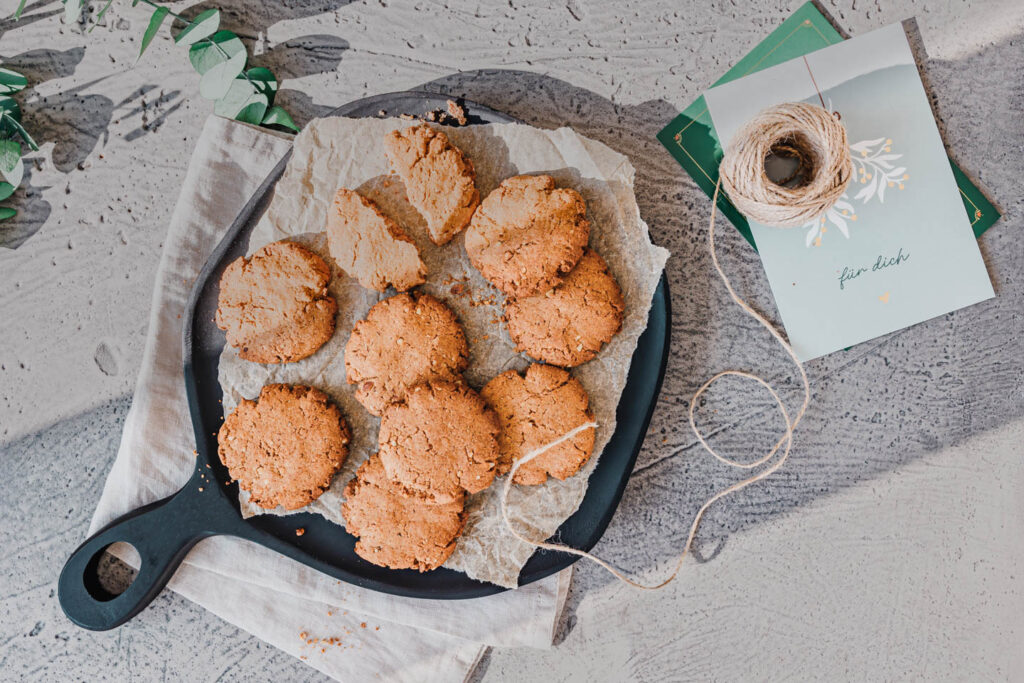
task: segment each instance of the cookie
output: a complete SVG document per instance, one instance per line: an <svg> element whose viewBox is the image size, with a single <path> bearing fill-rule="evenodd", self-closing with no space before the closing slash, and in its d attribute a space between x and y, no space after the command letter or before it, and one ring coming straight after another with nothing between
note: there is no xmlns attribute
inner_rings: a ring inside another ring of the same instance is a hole
<svg viewBox="0 0 1024 683"><path fill-rule="evenodd" d="M499 455L498 439L499 427L498 417L477 393L464 384L444 381L433 381L410 388L404 400L387 407L383 413L379 433L380 458L389 476L409 488L427 495L440 502L453 500L464 492L475 493L488 487L494 479Z"/></svg>
<svg viewBox="0 0 1024 683"><path fill-rule="evenodd" d="M305 386L274 384L263 387L256 401L243 399L223 423L218 433L218 450L220 459L243 490L249 492L251 502L266 509L273 509L279 505L288 510L301 508L319 497L328 487L334 474L342 465L347 455L351 433L340 411L322 391Z"/></svg>
<svg viewBox="0 0 1024 683"><path fill-rule="evenodd" d="M508 296L516 297L527 296L548 291L579 261L588 242L590 230L584 201L576 190L555 187L555 180L548 175L530 176L523 175L506 179L484 199L473 216L465 237L465 247L471 263L487 279Z"/></svg>
<svg viewBox="0 0 1024 683"><path fill-rule="evenodd" d="M479 194L475 185L475 173L472 163L450 141L446 134L425 124L421 124L399 131L393 131L385 135L384 142L385 153L392 168L402 178L409 201L426 220L430 238L436 245L444 245L467 225L479 202Z"/></svg>
<svg viewBox="0 0 1024 683"><path fill-rule="evenodd" d="M425 281L426 269L420 257L417 247L397 223L387 216L370 200L349 189L341 188L337 192L328 213L326 228L330 253L339 267L365 287L383 292L390 285L399 291L405 291Z"/></svg>
<svg viewBox="0 0 1024 683"><path fill-rule="evenodd" d="M504 474L523 456L556 440L572 430L593 419L588 407L589 399L584 387L565 370L550 365L532 364L522 376L515 370L509 370L493 378L481 391L481 395L497 414L500 422L499 444L501 455L499 473ZM514 481L518 484L537 485L545 483L549 475L561 481L573 475L590 459L594 448L595 430L586 429L567 441L555 446L523 465L517 470Z"/></svg>
<svg viewBox="0 0 1024 683"><path fill-rule="evenodd" d="M345 351L346 378L349 383L357 385L356 398L371 414L379 416L387 405L404 397L408 388L415 384L432 379L457 380L468 365L468 348L463 330L451 309L430 295L422 293L406 293L382 300L371 308L366 318L355 325Z"/></svg>
<svg viewBox="0 0 1024 683"><path fill-rule="evenodd" d="M600 350L621 328L625 305L620 288L599 254L588 249L577 265L565 278L563 282L547 293L510 300L505 304L505 318L509 334L518 351L524 351L535 359L563 367L574 367L592 359Z"/></svg>
<svg viewBox="0 0 1024 683"><path fill-rule="evenodd" d="M395 569L415 569L422 572L432 570L443 564L454 550L465 523L464 499L461 495L448 502L438 504L388 478L378 455L374 454L360 466L355 477L347 485L344 492L346 499L342 506L347 531L358 538L354 551L361 557L374 564Z"/></svg>
<svg viewBox="0 0 1024 683"><path fill-rule="evenodd" d="M297 243L281 241L266 245L247 258L241 257L229 264L221 276L216 324L225 331L228 344L238 349L241 359L261 363L282 363L298 361L313 354L332 336L335 327L336 301L328 294L327 285L331 272L322 258Z"/></svg>

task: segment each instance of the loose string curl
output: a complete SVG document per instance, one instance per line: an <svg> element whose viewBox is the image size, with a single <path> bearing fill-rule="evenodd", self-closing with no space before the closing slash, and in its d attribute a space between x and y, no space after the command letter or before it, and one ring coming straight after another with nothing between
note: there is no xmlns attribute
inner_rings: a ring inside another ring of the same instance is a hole
<svg viewBox="0 0 1024 683"><path fill-rule="evenodd" d="M799 410L792 419L775 388L759 375L739 370L728 370L717 373L697 389L690 401L689 424L702 447L720 462L735 468L747 470L766 465L761 471L719 491L703 503L693 518L686 541L671 574L656 585L639 583L591 553L567 546L530 539L516 529L508 516L507 499L518 469L553 448L598 425L593 422L584 423L555 440L531 451L515 462L504 482L500 498L500 506L505 525L516 538L537 548L567 552L593 561L621 581L638 589L653 590L664 587L677 577L692 546L702 518L711 505L723 498L769 476L780 469L791 453L794 431L805 414L811 399L809 379L795 350L769 320L755 310L736 293L718 258L715 241L715 222L720 189L725 189L732 203L746 216L756 221L777 227L792 227L817 219L841 197L851 177L851 164L845 129L834 116L822 107L801 103L787 103L764 110L737 132L722 161L713 197L708 237L713 265L733 302L768 331L784 349L796 367L803 385L803 399ZM750 462L735 461L716 452L696 424L695 410L698 400L716 381L728 375L755 382L765 388L776 403L786 427L768 453ZM797 172L805 179L794 187L785 187L769 179L764 168L765 159L780 150L796 157L801 164Z"/></svg>

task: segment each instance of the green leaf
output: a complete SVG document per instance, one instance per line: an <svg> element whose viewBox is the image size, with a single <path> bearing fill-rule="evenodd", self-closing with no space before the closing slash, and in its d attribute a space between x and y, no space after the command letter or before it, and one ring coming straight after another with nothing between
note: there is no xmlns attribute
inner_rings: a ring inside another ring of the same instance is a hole
<svg viewBox="0 0 1024 683"><path fill-rule="evenodd" d="M24 176L24 164L21 158L15 158L14 167L9 170L0 169L0 173L7 182L15 187L19 186ZM7 153L0 151L0 159L6 162Z"/></svg>
<svg viewBox="0 0 1024 683"><path fill-rule="evenodd" d="M161 6L156 9L150 19L149 23L143 36L138 56L140 58L151 43L155 37L165 19L169 13L169 8Z"/></svg>
<svg viewBox="0 0 1024 683"><path fill-rule="evenodd" d="M193 19L190 22L174 39L176 43L184 46L188 46L192 45L198 41L208 37L217 32L220 21L220 11L217 9L209 9L202 12Z"/></svg>
<svg viewBox="0 0 1024 683"><path fill-rule="evenodd" d="M246 55L245 47L237 35L230 31L222 30L205 39L198 41L189 48L189 59L194 68L199 74L204 75L212 68L230 59L240 53Z"/></svg>
<svg viewBox="0 0 1024 683"><path fill-rule="evenodd" d="M6 200L8 198L13 194L16 188L9 183L5 182L0 182L0 201Z"/></svg>
<svg viewBox="0 0 1024 683"><path fill-rule="evenodd" d="M21 16L26 5L27 0L20 0L19 4L13 16L14 20L16 21L20 20Z"/></svg>
<svg viewBox="0 0 1024 683"><path fill-rule="evenodd" d="M263 126L275 125L283 127L298 133L300 130L286 110L279 106L273 106L266 114L261 122Z"/></svg>
<svg viewBox="0 0 1024 683"><path fill-rule="evenodd" d="M255 67L250 69L246 72L246 76L249 81L253 83L257 90L267 96L269 105L273 104L275 96L279 86L275 76L267 67Z"/></svg>
<svg viewBox="0 0 1024 683"><path fill-rule="evenodd" d="M10 97L5 95L0 95L0 114L7 113L12 118L20 120L21 116L21 111L17 101Z"/></svg>
<svg viewBox="0 0 1024 683"><path fill-rule="evenodd" d="M249 80L254 82L257 87L266 94L269 92L276 92L278 88L278 83L273 73L267 67L255 67L248 70L246 74Z"/></svg>
<svg viewBox="0 0 1024 683"><path fill-rule="evenodd" d="M269 101L266 95L258 91L254 85L244 78L236 78L230 85L226 94L215 102L214 111L218 115L257 125L259 125L268 107Z"/></svg>
<svg viewBox="0 0 1024 683"><path fill-rule="evenodd" d="M0 131L6 130L16 132L30 147L33 151L38 151L39 147L34 140L24 128L18 120L4 113L0 122Z"/></svg>
<svg viewBox="0 0 1024 683"><path fill-rule="evenodd" d="M0 171L5 175L13 171L21 157L21 146L18 142L11 140L0 140ZM16 182L11 184L17 185Z"/></svg>
<svg viewBox="0 0 1024 683"><path fill-rule="evenodd" d="M64 4L64 15L65 23L69 25L77 22L80 17L83 4L83 0L63 0Z"/></svg>
<svg viewBox="0 0 1024 683"><path fill-rule="evenodd" d="M8 207L0 207L0 221L3 221L12 218L17 215L17 211L15 209Z"/></svg>
<svg viewBox="0 0 1024 683"><path fill-rule="evenodd" d="M228 60L214 66L201 76L199 87L200 95L207 99L218 100L228 94L238 76L244 71L247 55L244 51L231 56Z"/></svg>
<svg viewBox="0 0 1024 683"><path fill-rule="evenodd" d="M28 84L27 80L23 75L8 69L0 67L0 93L7 94L17 92L25 88Z"/></svg>

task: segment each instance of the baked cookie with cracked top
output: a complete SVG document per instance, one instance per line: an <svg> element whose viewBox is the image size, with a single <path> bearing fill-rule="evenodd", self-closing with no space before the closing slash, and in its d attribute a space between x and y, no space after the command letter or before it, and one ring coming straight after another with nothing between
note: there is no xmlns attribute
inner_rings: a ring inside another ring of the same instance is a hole
<svg viewBox="0 0 1024 683"><path fill-rule="evenodd" d="M383 412L379 433L379 455L389 477L440 502L455 500L462 492L475 493L488 487L494 479L499 455L498 437L499 423L497 415L476 392L464 384L447 381L433 381L411 387L403 400L387 407Z"/></svg>
<svg viewBox="0 0 1024 683"><path fill-rule="evenodd" d="M475 185L476 177L472 162L452 143L444 132L423 123L400 131L390 131L384 138L385 153L392 168L403 181L409 201L426 220L429 237L437 245L445 244L468 224L479 202L479 193Z"/></svg>
<svg viewBox="0 0 1024 683"><path fill-rule="evenodd" d="M465 237L465 247L470 261L481 274L509 297L528 296L550 290L574 267L581 257L589 239L590 225L586 217L586 205L580 193L568 188L556 188L554 179L546 175L523 175L506 179L484 199L473 216Z"/></svg>
<svg viewBox="0 0 1024 683"><path fill-rule="evenodd" d="M248 257L240 257L227 266L221 277L215 323L225 331L228 344L238 349L241 359L261 363L281 363L294 362L312 355L333 335L335 328L336 301L328 293L327 285L330 278L330 269L321 257L300 245L286 240L266 245Z"/></svg>
<svg viewBox="0 0 1024 683"><path fill-rule="evenodd" d="M279 505L288 510L301 508L319 497L329 486L334 475L346 459L351 432L338 407L332 403L324 392L307 386L274 384L264 386L256 401L243 399L223 423L218 434L218 454L233 479L238 481L241 488L249 493L251 502L265 509L273 509Z"/></svg>
<svg viewBox="0 0 1024 683"><path fill-rule="evenodd" d="M352 190L341 188L337 192L328 213L326 229L330 254L341 269L354 278L364 287L382 292L390 285L401 292L423 283L427 272L415 244L395 221L383 213L375 203Z"/></svg>
<svg viewBox="0 0 1024 683"><path fill-rule="evenodd" d="M411 385L430 380L458 380L468 364L468 348L464 332L451 308L428 294L415 292L400 294L380 301L370 309L365 319L356 323L345 350L346 381L357 386L355 397L371 414L379 416L388 404L402 399Z"/></svg>
<svg viewBox="0 0 1024 683"><path fill-rule="evenodd" d="M432 570L443 564L454 550L465 523L464 496L457 496L448 502L438 503L388 478L378 455L374 454L358 468L356 475L347 485L344 492L346 499L342 506L347 531L358 538L354 551L361 557L374 564L395 569L414 569L422 572Z"/></svg>
<svg viewBox="0 0 1024 683"><path fill-rule="evenodd" d="M574 367L592 359L621 328L625 307L621 290L602 257L593 250L587 250L577 265L558 286L546 293L507 301L505 307L505 318L509 334L518 351L524 351L534 359L564 367Z"/></svg>
<svg viewBox="0 0 1024 683"><path fill-rule="evenodd" d="M497 414L500 422L499 444L500 450L499 475L509 471L514 463L525 455L554 441L593 418L589 408L589 398L582 384L565 370L551 365L532 364L523 375L512 369L493 378L481 391L481 395ZM516 472L514 483L526 485L545 484L549 475L561 481L575 475L590 458L594 449L595 429L589 428L522 465Z"/></svg>

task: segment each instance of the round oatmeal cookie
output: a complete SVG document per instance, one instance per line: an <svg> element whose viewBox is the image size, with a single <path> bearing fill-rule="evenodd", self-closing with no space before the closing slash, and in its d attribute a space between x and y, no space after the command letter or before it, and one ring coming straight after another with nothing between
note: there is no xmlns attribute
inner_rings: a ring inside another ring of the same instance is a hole
<svg viewBox="0 0 1024 683"><path fill-rule="evenodd" d="M466 492L475 493L487 488L493 481L499 456L498 436L499 418L477 393L464 384L444 381L432 381L411 387L403 401L388 406L383 413L379 433L380 458L389 477L440 502L451 501Z"/></svg>
<svg viewBox="0 0 1024 683"><path fill-rule="evenodd" d="M583 198L575 190L555 187L555 179L546 175L531 176L523 175L507 179L486 197L474 213L465 237L465 246L469 259L482 275L508 296L519 297L547 292L560 281L563 274L571 270L581 257L589 239L590 227Z"/></svg>
<svg viewBox="0 0 1024 683"><path fill-rule="evenodd" d="M273 509L279 505L289 510L301 508L319 497L330 484L332 478L347 456L351 432L340 411L322 391L307 386L274 384L263 387L256 401L243 399L223 423L218 433L218 451L221 460L242 489L249 493L251 502L266 509Z"/></svg>
<svg viewBox="0 0 1024 683"><path fill-rule="evenodd" d="M465 523L464 496L457 496L450 501L439 503L388 478L379 456L374 454L360 466L355 476L347 485L344 492L346 499L342 506L347 531L358 538L355 549L359 556L374 564L395 569L415 569L422 572L432 570L443 564L454 550Z"/></svg>
<svg viewBox="0 0 1024 683"><path fill-rule="evenodd" d="M620 289L602 257L593 250L588 250L577 265L556 288L546 293L507 301L505 308L505 317L509 334L518 351L524 351L535 359L563 367L574 367L592 359L600 350L621 328L625 305Z"/></svg>
<svg viewBox="0 0 1024 683"><path fill-rule="evenodd" d="M226 334L227 342L238 350L242 359L259 363L282 363L298 361L312 355L333 335L335 328L336 301L328 294L329 268L322 258L300 245L289 241L280 241L266 245L248 257L241 257L229 264L221 276L216 323Z"/></svg>
<svg viewBox="0 0 1024 683"><path fill-rule="evenodd" d="M509 370L493 378L481 391L482 396L498 415L501 429L499 436L500 453L499 473L504 474L523 456L556 440L572 430L593 419L589 409L589 398L581 383L564 370L550 365L532 364L523 376L515 370ZM514 480L516 484L537 485L545 483L549 475L561 481L573 475L590 459L594 448L595 430L590 428L541 454L518 469Z"/></svg>
<svg viewBox="0 0 1024 683"><path fill-rule="evenodd" d="M410 386L428 380L457 380L468 365L468 348L464 333L454 313L444 304L428 294L415 292L401 294L380 301L371 308L366 318L355 325L345 351L346 378L349 383L357 385L356 398L371 414L379 416L388 404L402 399Z"/></svg>

